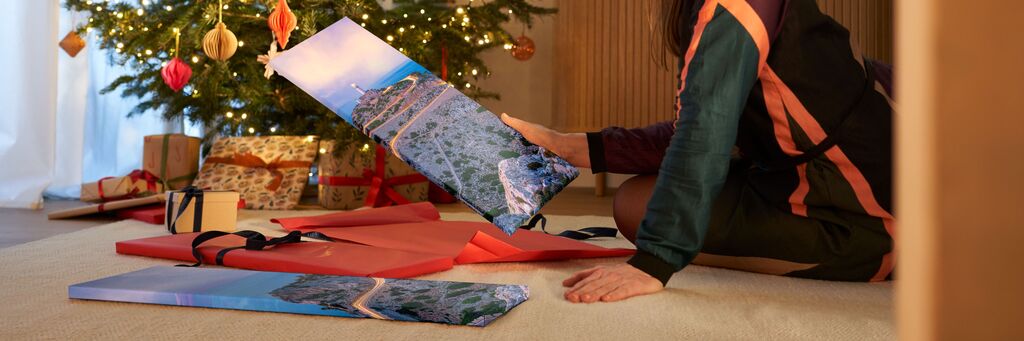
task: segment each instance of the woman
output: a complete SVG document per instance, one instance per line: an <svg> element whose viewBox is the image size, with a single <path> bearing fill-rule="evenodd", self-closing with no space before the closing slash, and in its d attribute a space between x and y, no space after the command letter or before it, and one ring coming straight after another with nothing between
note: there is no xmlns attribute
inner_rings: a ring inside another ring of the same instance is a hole
<svg viewBox="0 0 1024 341"><path fill-rule="evenodd" d="M677 99L677 119L638 129L610 128L588 134L563 134L504 115L502 119L533 142L555 152L577 166L618 173L642 174L623 183L615 197L614 214L619 230L637 246L639 252L626 263L583 270L564 281L566 299L575 302L615 301L660 291L673 273L692 263L764 273L828 280L877 281L889 278L893 268L892 258L894 221L891 212L891 102L888 92L891 69L863 58L850 42L849 32L819 10L814 0L667 0L664 8L664 26L670 50L680 57L680 83Z"/></svg>

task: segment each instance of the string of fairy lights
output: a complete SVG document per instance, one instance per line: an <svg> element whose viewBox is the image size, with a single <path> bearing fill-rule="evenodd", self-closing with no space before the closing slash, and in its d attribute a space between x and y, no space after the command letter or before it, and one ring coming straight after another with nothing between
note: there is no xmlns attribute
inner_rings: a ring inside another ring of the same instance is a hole
<svg viewBox="0 0 1024 341"><path fill-rule="evenodd" d="M137 18L144 16L147 11L143 8L137 8L132 11L123 11L116 9L118 3L107 0L87 0L86 5L94 7L84 31L91 34L93 30L92 24L97 16L107 14L112 21L117 21L120 29L114 28L104 33L112 38L115 43L114 51L120 55L136 57L136 62L141 63L147 62L147 57L167 58L175 52L173 48L166 51L156 48L140 48L134 51L125 51L125 43L117 41L117 36L123 36L126 31L133 31L138 28L144 32L150 31L150 27L132 22L133 16ZM473 23L470 15L475 0L469 0L469 5L456 7L453 15L448 16L448 20L437 20L441 29L457 28L469 28ZM401 25L393 17L390 21L387 17L380 19L380 24L393 26L393 34L389 34L383 37L388 43L393 45L397 42L399 37L409 34L416 34L417 24ZM463 40L470 45L474 43L480 46L489 46L495 39L495 34L491 32L486 32L480 36L463 35ZM432 32L428 30L421 30L419 40L420 44L431 44ZM247 4L255 0L224 0L223 10L230 10L232 1ZM249 15L241 15L240 17L256 20L265 20L262 13L256 12ZM368 14L359 15L361 26L366 27L368 22L374 19ZM194 64L198 64L202 60L200 55L194 54L188 59ZM506 50L511 50L514 46L511 41L505 41L501 47ZM153 1L147 0L140 0L140 6L149 7ZM181 28L173 27L168 30L172 38ZM175 10L172 5L164 5L162 9L169 12ZM426 9L420 9L415 15L426 15ZM409 18L409 13L400 13L401 18ZM244 47L246 42L239 40L238 47ZM513 9L507 9L508 16L514 14ZM432 17L426 17L427 22L435 22ZM205 14L204 19L211 19L211 14ZM404 46L397 49L401 52L406 52ZM478 70L469 71L474 75L478 74Z"/></svg>
<svg viewBox="0 0 1024 341"><path fill-rule="evenodd" d="M205 6L194 10L204 10L203 18L213 23L216 12L211 12L211 8L221 10L236 23L241 20L266 21L268 13L273 9L273 1L259 0L223 0L219 6L215 0L212 7L206 0L168 3L158 0L137 0L137 5L117 0L86 0L84 8L91 14L83 30L88 34L103 34L105 43L127 65L134 63L144 67L165 67L173 56L179 56L183 60L195 65L206 63L209 57L201 53L201 48L196 51L177 51L171 44L187 29L207 30L209 25L190 23L181 25L157 23L152 27L143 20L148 12L158 11L173 12L181 10L181 6ZM507 51L515 47L511 34L501 29L477 32L473 15L476 0L470 0L463 6L423 8L407 8L375 13L368 4L377 0L347 0L355 3L356 11L351 17L363 27L376 26L378 35L389 44L396 47L398 51L408 54L408 47L417 43L421 45L435 44L435 31L441 30L462 37L461 41L453 39L444 39L443 44L463 43L468 47L481 50L499 46ZM156 39L158 46L141 46L137 43L126 45L125 35L137 30L144 32L166 32L166 38ZM453 70L460 80L465 75L476 77L491 74L474 67ZM248 114L228 111L223 114L226 119L240 123L249 118ZM115 26L104 32L95 32L95 20L102 17ZM467 79L461 84L452 84L469 90L474 85ZM253 135L257 129L240 125L242 131ZM502 8L503 13L511 17L516 13L510 8ZM199 90L193 87L186 95L199 96ZM246 46L246 41L238 40L237 44L239 48ZM270 126L269 132L274 134L278 128ZM255 6L257 1L262 1L266 6ZM359 8L367 9L360 13ZM424 27L425 20L429 27Z"/></svg>

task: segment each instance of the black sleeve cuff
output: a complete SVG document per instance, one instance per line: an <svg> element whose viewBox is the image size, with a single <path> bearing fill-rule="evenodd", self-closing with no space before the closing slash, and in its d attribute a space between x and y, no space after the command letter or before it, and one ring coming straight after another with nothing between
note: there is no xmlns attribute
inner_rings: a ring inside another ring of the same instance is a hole
<svg viewBox="0 0 1024 341"><path fill-rule="evenodd" d="M602 173L607 171L604 146L603 140L601 132L587 132L586 136L588 144L589 159L590 159L592 173Z"/></svg>
<svg viewBox="0 0 1024 341"><path fill-rule="evenodd" d="M656 256L638 249L636 253L632 258L627 261L627 263L646 273L659 280L664 286L677 270L673 265Z"/></svg>

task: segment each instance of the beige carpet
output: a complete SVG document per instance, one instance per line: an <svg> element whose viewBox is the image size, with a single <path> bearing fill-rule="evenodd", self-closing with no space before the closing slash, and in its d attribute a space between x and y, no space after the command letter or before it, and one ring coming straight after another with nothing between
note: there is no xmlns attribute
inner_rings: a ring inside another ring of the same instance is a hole
<svg viewBox="0 0 1024 341"><path fill-rule="evenodd" d="M0 250L0 336L3 340L42 339L329 339L341 340L424 339L532 340L545 339L680 339L721 340L753 339L860 340L894 338L890 284L840 283L793 279L693 266L676 275L663 293L616 303L572 304L562 300L561 280L573 272L602 263L622 262L622 258L574 261L457 266L454 270L422 277L428 279L527 284L531 290L531 299L485 328L343 318L72 300L66 298L68 285L161 264L172 265L176 262L114 254L114 241L164 234L161 226L125 221L66 234ZM549 226L568 228L612 224L611 218L551 216ZM240 226L275 227L266 220L273 216L308 215L318 212L242 212ZM445 219L479 219L472 214L444 214ZM605 246L629 246L627 241L620 239L596 243Z"/></svg>

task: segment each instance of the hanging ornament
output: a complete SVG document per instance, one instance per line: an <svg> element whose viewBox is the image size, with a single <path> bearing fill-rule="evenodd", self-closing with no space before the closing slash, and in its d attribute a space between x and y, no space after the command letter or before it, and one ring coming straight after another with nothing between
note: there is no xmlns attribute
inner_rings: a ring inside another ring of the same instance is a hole
<svg viewBox="0 0 1024 341"><path fill-rule="evenodd" d="M79 52L84 49L86 44L84 40L78 35L78 33L72 30L58 43L59 47L65 51L72 58L76 57Z"/></svg>
<svg viewBox="0 0 1024 341"><path fill-rule="evenodd" d="M268 26L275 36L282 49L286 48L292 31L297 27L297 17L290 9L286 0L279 0L277 5L268 18Z"/></svg>
<svg viewBox="0 0 1024 341"><path fill-rule="evenodd" d="M207 56L215 60L221 61L225 61L231 57L236 51L238 46L238 42L234 33L228 30L222 19L223 1L221 0L218 9L218 22L213 30L207 32L202 41L203 49Z"/></svg>
<svg viewBox="0 0 1024 341"><path fill-rule="evenodd" d="M277 46L277 42L272 38L269 49L266 55L261 55L257 56L257 61L265 65L265 70L264 77L269 79L273 76L276 71L271 67L270 62L273 59L279 54Z"/></svg>
<svg viewBox="0 0 1024 341"><path fill-rule="evenodd" d="M174 92L179 92L188 82L192 74L191 68L183 61L178 57L178 53L180 37L180 32L176 30L174 57L165 65L161 71L161 75L164 81Z"/></svg>
<svg viewBox="0 0 1024 341"><path fill-rule="evenodd" d="M535 51L535 44L532 39L524 35L519 36L521 37L516 38L514 45L511 51L512 56L517 59L521 61L525 61L530 59L534 55Z"/></svg>

